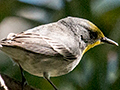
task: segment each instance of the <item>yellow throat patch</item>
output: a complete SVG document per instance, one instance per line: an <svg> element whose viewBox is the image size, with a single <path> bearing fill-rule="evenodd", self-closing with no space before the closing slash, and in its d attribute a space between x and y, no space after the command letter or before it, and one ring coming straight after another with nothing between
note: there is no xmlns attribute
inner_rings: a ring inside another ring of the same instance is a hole
<svg viewBox="0 0 120 90"><path fill-rule="evenodd" d="M91 30L94 32L97 32L98 34L98 39L105 37L104 35L99 28L92 23L88 21L88 22L91 26ZM88 45L83 51L82 55L89 50L89 49L94 47L100 44L101 44L103 43L99 40L97 41L96 42L92 44L88 44Z"/></svg>
<svg viewBox="0 0 120 90"><path fill-rule="evenodd" d="M101 44L103 43L99 40L95 42L96 43L90 44L83 50L83 51L82 55L89 50L89 49L94 47L100 44Z"/></svg>

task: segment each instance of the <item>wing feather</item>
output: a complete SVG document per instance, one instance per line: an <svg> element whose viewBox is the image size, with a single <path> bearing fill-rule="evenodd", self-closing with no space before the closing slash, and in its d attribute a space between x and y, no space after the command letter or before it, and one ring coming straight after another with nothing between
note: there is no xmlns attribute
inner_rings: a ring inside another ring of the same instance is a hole
<svg viewBox="0 0 120 90"><path fill-rule="evenodd" d="M65 58L71 60L78 58L75 56L77 55L74 55L72 51L62 43L57 40L54 39L54 40L48 37L39 35L32 33L27 33L13 34L12 32L12 35L8 35L8 37L2 40L1 43L4 47L4 45L6 46L10 46L14 47L15 46L23 48L26 50L33 51L31 52L42 54L53 56L60 54L61 55Z"/></svg>

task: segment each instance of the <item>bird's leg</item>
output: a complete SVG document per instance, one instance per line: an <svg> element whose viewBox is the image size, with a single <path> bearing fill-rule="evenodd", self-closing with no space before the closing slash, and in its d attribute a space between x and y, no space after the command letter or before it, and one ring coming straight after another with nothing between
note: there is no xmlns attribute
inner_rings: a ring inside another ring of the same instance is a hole
<svg viewBox="0 0 120 90"><path fill-rule="evenodd" d="M19 65L22 77L22 85L21 83L22 87L22 90L23 90L24 87L27 83L26 79L25 79L22 67Z"/></svg>
<svg viewBox="0 0 120 90"><path fill-rule="evenodd" d="M48 73L46 72L44 72L43 75L46 80L52 85L55 90L59 90L57 88L50 79Z"/></svg>

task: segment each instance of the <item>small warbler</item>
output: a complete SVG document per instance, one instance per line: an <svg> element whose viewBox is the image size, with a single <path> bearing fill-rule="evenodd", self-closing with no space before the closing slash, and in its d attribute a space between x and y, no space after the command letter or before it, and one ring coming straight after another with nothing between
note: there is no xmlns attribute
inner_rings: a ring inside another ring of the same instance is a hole
<svg viewBox="0 0 120 90"><path fill-rule="evenodd" d="M84 53L95 46L101 44L105 42L111 44L118 46L118 43L114 42L113 40L109 39L106 37L104 35L100 30L99 28L89 21L85 19L74 17L67 17L56 22L44 25L39 26L17 34L11 33L7 36L7 38L2 39L0 43L1 45L1 50L6 53L17 63L26 71L33 75L41 77L43 77L53 86L55 90L57 90L57 88L52 82L50 79L50 77L54 77L63 75L68 73L74 69L77 66L81 59Z"/></svg>

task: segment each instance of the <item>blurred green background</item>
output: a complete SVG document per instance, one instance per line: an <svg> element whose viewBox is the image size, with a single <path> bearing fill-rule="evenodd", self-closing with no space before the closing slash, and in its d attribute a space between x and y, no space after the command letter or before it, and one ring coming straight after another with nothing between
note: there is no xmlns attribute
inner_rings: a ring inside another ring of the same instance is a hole
<svg viewBox="0 0 120 90"><path fill-rule="evenodd" d="M17 33L31 28L39 25L53 22L65 17L70 16L78 17L87 19L91 21L99 27L105 35L106 36L114 40L120 44L120 0L0 0L0 39L4 38L5 37L11 32ZM51 78L51 79L60 90L120 90L120 47L112 46L113 45L103 44L105 45L100 45L90 50L86 53L85 54L82 59L78 66L71 72L68 74L62 76ZM1 51L0 52L0 73L3 73L17 80L21 81L21 76L19 68L6 54ZM41 77L39 77L33 76L26 72L24 72L27 80L29 84L33 86L42 90L53 90L53 87L45 80Z"/></svg>

